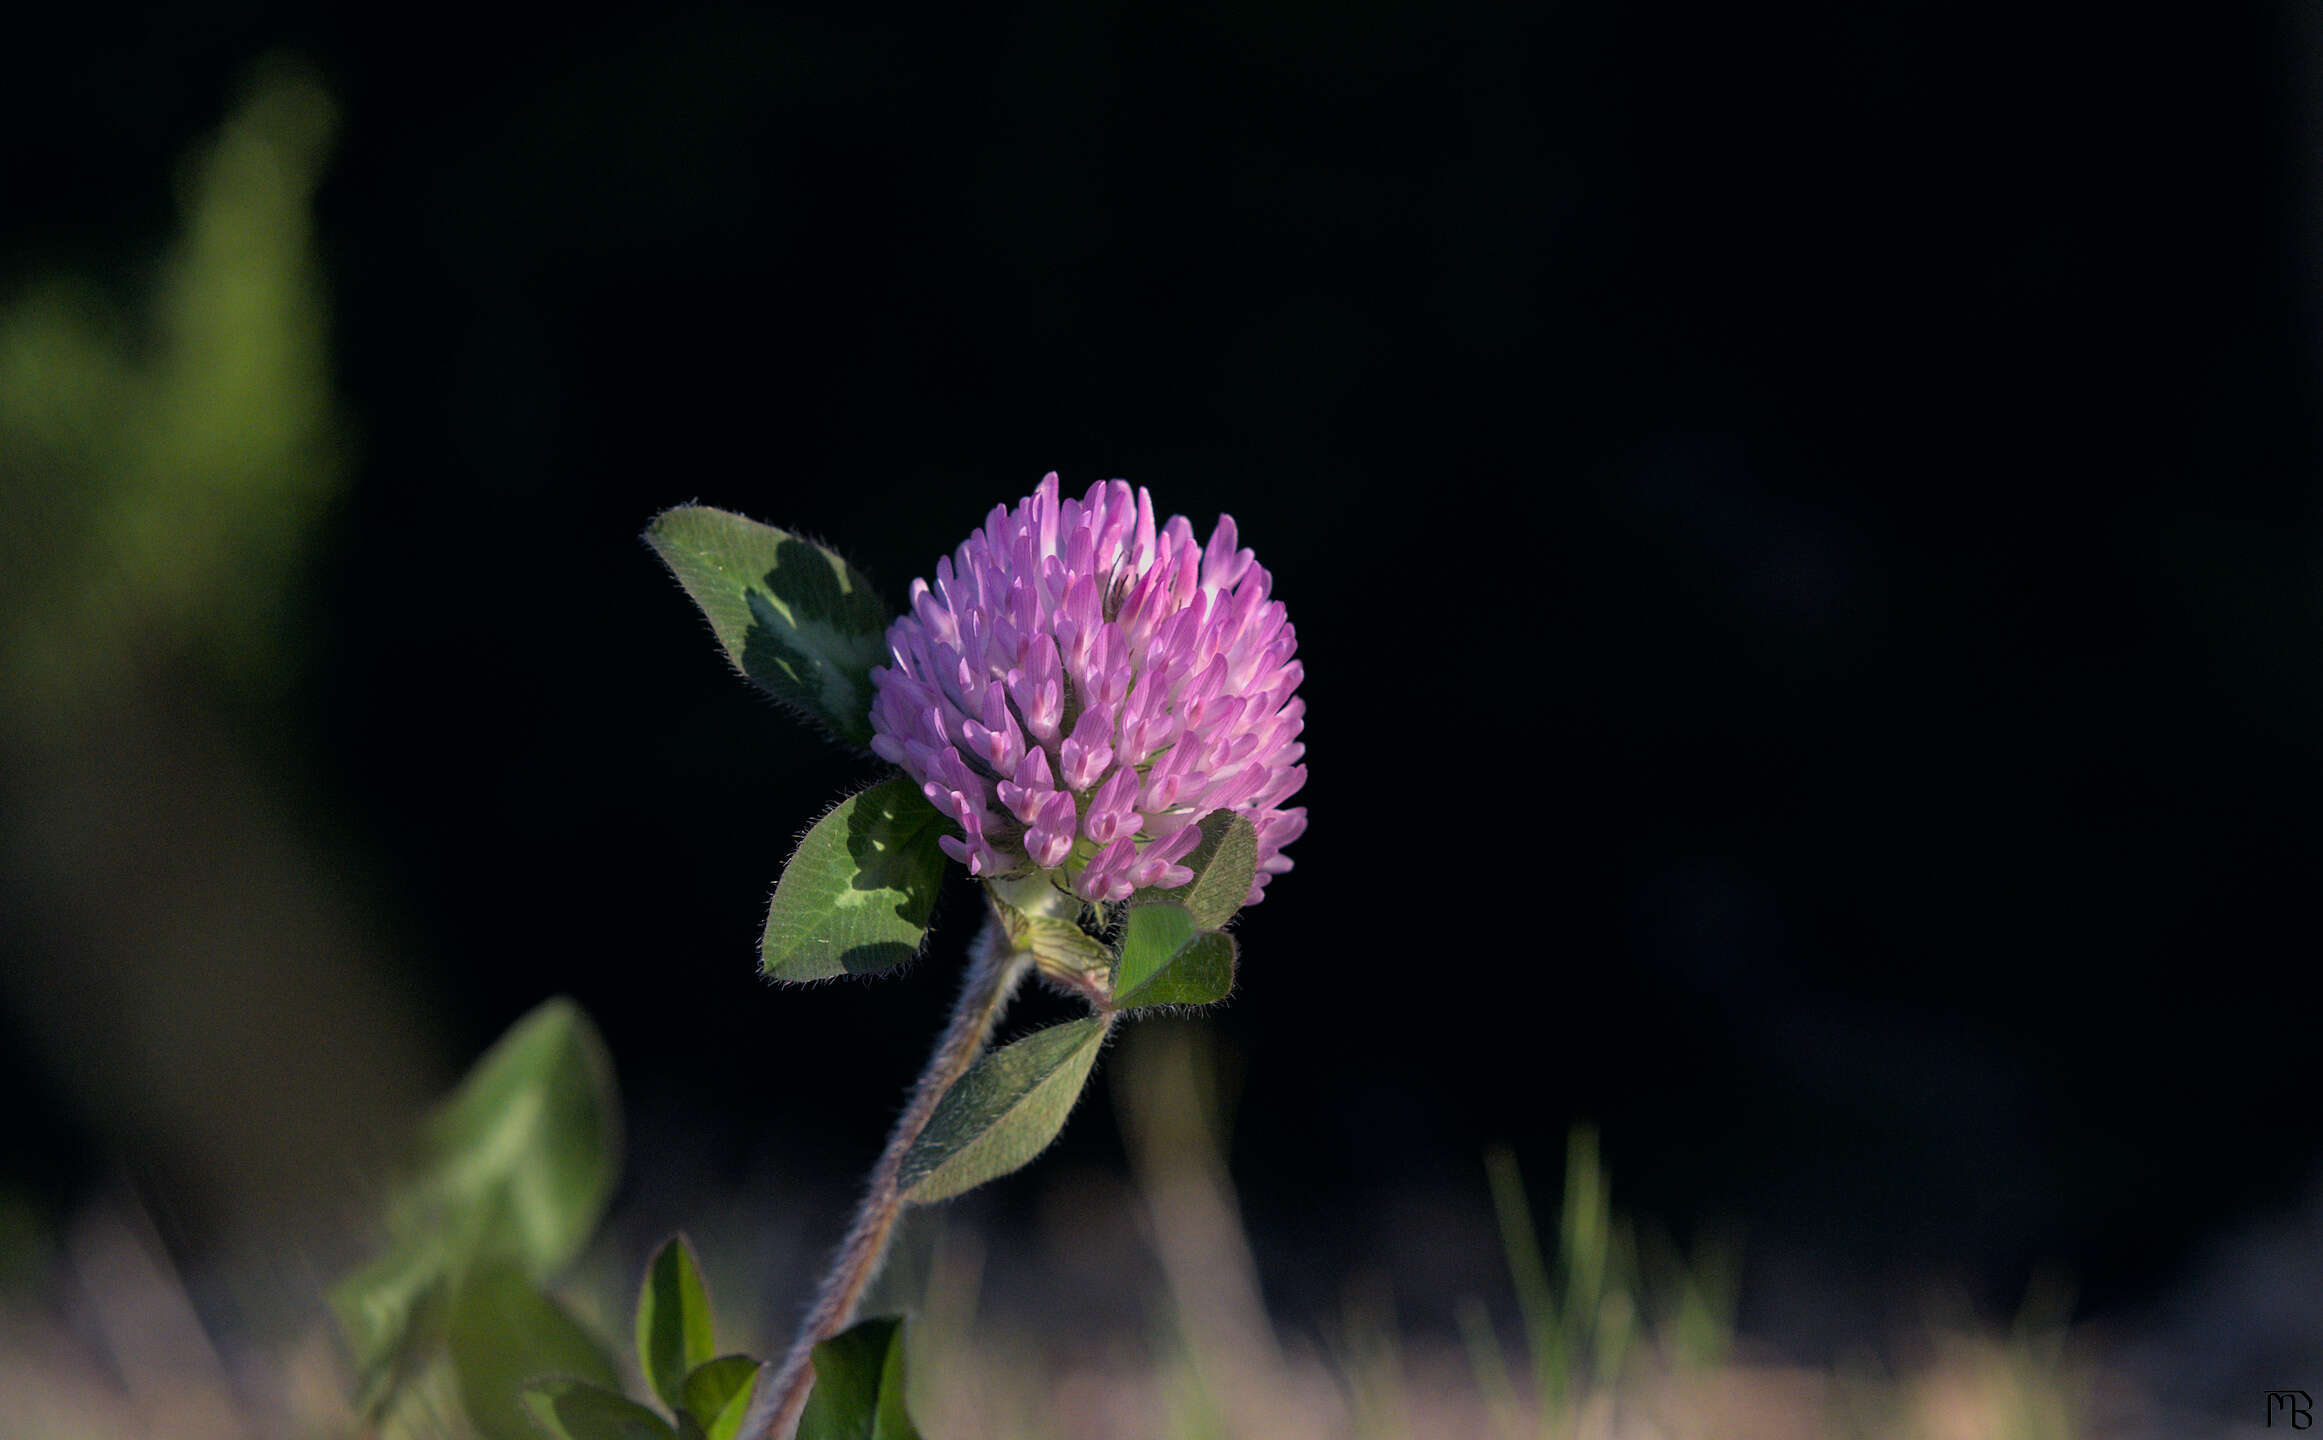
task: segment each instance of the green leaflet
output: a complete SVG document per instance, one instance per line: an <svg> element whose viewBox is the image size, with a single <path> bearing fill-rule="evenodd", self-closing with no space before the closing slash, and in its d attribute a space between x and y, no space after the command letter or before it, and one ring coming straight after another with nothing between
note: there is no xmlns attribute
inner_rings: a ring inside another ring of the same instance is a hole
<svg viewBox="0 0 2323 1440"><path fill-rule="evenodd" d="M1152 969L1133 987L1115 990L1115 1005L1124 1011L1159 1006L1205 1006L1224 999L1233 989L1236 943L1228 934L1212 932L1194 936Z"/></svg>
<svg viewBox="0 0 2323 1440"><path fill-rule="evenodd" d="M816 1378L796 1432L796 1440L921 1440L905 1408L904 1352L902 1322L892 1316L863 1321L814 1348L812 1362Z"/></svg>
<svg viewBox="0 0 2323 1440"><path fill-rule="evenodd" d="M926 1127L903 1159L898 1184L906 1199L919 1204L945 1199L1020 1168L1047 1147L1061 1129L1087 1079L1106 1032L1105 1023L1093 1018L1064 1023L1035 1033L986 1054L944 1095Z"/></svg>
<svg viewBox="0 0 2323 1440"><path fill-rule="evenodd" d="M781 701L820 721L841 738L862 747L871 739L869 671L882 662L889 615L863 576L834 552L774 527L706 506L680 506L656 516L644 536L707 617L718 639L741 672Z"/></svg>
<svg viewBox="0 0 2323 1440"><path fill-rule="evenodd" d="M682 1408L701 1430L705 1440L742 1440L745 1419L761 1385L770 1382L774 1367L747 1355L729 1355L710 1360L687 1376L682 1391Z"/></svg>
<svg viewBox="0 0 2323 1440"><path fill-rule="evenodd" d="M942 820L908 778L898 776L844 800L810 829L777 882L762 941L762 970L771 978L797 982L877 972L909 960L922 944L940 886L945 858L936 844Z"/></svg>
<svg viewBox="0 0 2323 1440"><path fill-rule="evenodd" d="M539 1440L527 1419L526 1389L546 1378L575 1379L604 1389L618 1385L615 1365L596 1340L516 1265L498 1261L469 1276L451 1316L448 1343L463 1411L484 1440ZM646 1411L662 1438L669 1434L667 1427Z"/></svg>
<svg viewBox="0 0 2323 1440"><path fill-rule="evenodd" d="M1190 912L1174 902L1132 907L1125 916L1113 978L1113 992L1117 999L1135 991L1159 974L1201 931Z"/></svg>
<svg viewBox="0 0 2323 1440"><path fill-rule="evenodd" d="M674 1440L670 1425L648 1409L616 1393L583 1382L559 1379L542 1381L525 1387L521 1396L522 1407L534 1427L529 1440L538 1440L543 1434L554 1440Z"/></svg>
<svg viewBox="0 0 2323 1440"><path fill-rule="evenodd" d="M688 1377L715 1357L711 1312L704 1282L690 1247L682 1234L665 1241L648 1265L635 1313L636 1344L640 1367L655 1395L674 1410L681 1406Z"/></svg>

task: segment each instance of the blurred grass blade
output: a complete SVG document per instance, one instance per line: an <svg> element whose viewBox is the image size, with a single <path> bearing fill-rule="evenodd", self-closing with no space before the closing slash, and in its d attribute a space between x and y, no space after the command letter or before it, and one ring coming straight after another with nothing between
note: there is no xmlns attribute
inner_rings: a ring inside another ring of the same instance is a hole
<svg viewBox="0 0 2323 1440"><path fill-rule="evenodd" d="M1457 1309L1457 1319L1477 1390L1493 1420L1494 1430L1506 1440L1520 1440L1523 1432L1521 1412L1511 1381L1500 1339L1485 1305L1471 1297L1462 1299Z"/></svg>
<svg viewBox="0 0 2323 1440"><path fill-rule="evenodd" d="M1576 1325L1591 1329L1606 1288L1611 1202L1601 1170L1596 1133L1587 1126L1575 1126L1568 1137L1562 1218L1560 1254L1566 1278L1565 1317Z"/></svg>
<svg viewBox="0 0 2323 1440"><path fill-rule="evenodd" d="M1153 1244L1168 1289L1170 1320L1180 1352L1175 1408L1196 1435L1227 1437L1279 1433L1280 1415L1269 1393L1289 1362L1272 1327L1226 1160L1219 1060L1204 1025L1158 1021L1129 1028L1113 1088Z"/></svg>
<svg viewBox="0 0 2323 1440"><path fill-rule="evenodd" d="M1414 1434L1411 1400L1404 1370L1392 1298L1381 1284L1350 1290L1346 1299L1342 1366L1348 1385L1358 1440L1405 1440Z"/></svg>
<svg viewBox="0 0 2323 1440"><path fill-rule="evenodd" d="M1487 1154L1488 1177L1498 1223L1531 1354L1534 1386L1544 1412L1563 1404L1569 1390L1565 1343L1550 1282L1515 1156L1505 1147L1496 1147Z"/></svg>

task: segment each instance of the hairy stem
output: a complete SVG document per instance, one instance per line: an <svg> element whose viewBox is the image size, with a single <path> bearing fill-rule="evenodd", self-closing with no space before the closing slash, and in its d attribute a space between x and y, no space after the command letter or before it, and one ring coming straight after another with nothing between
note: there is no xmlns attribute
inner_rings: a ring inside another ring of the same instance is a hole
<svg viewBox="0 0 2323 1440"><path fill-rule="evenodd" d="M772 1390L781 1398L762 1436L787 1437L802 1411L813 1380L811 1356L814 1346L840 1332L851 1320L863 1290L879 1268L904 1202L897 1183L902 1160L927 1124L941 1098L981 1054L998 1019L1029 967L1030 956L1015 952L997 919L989 915L973 948L969 972L945 1030L888 1139L846 1235L818 1289L816 1299L783 1362Z"/></svg>

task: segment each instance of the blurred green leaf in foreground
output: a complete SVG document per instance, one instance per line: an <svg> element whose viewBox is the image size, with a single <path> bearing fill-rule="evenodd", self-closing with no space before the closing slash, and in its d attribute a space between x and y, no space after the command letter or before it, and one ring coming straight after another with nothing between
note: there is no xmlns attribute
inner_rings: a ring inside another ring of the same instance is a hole
<svg viewBox="0 0 2323 1440"><path fill-rule="evenodd" d="M163 234L91 234L0 279L0 743L0 906L20 940L0 974L0 1001L20 1022L30 1055L109 1149L149 1176L193 1234L232 1245L330 1204L330 1180L361 1142L415 1110L427 1089L426 1025L360 885L307 817L331 813L330 798L297 793L283 740L296 719L282 708L328 621L312 598L328 513L343 492L351 455L333 389L327 290L312 209L337 124L335 103L311 68L279 58L254 69L214 131L191 137L174 172L177 219Z"/></svg>
<svg viewBox="0 0 2323 1440"><path fill-rule="evenodd" d="M487 1434L526 1434L517 1410L518 1385L550 1371L600 1383L611 1381L615 1366L537 1283L571 1261L593 1235L617 1180L619 1167L618 1105L611 1068L595 1029L578 1007L560 998L536 1008L500 1040L424 1127L411 1170L386 1206L390 1244L381 1256L333 1289L332 1304L356 1359L361 1404L383 1408L449 1337L471 1416Z"/></svg>
<svg viewBox="0 0 2323 1440"><path fill-rule="evenodd" d="M85 280L44 279L0 306L0 506L11 518L0 536L0 664L19 691L8 704L59 703L143 649L192 650L245 686L268 676L316 517L338 490L345 467L341 426L332 402L323 283L312 247L310 206L337 121L333 100L309 72L282 62L261 70L212 145L180 175L183 232L162 258L148 305L125 314Z"/></svg>

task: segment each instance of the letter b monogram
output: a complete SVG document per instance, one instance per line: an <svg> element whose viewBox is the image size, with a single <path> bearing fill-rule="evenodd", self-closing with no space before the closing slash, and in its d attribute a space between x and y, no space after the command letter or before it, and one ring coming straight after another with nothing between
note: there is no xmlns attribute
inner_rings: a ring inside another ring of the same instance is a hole
<svg viewBox="0 0 2323 1440"><path fill-rule="evenodd" d="M2307 1430L2313 1427L2312 1403L2308 1393L2302 1390L2284 1389L2266 1391L2266 1425L2271 1429L2278 1413L2287 1414L2290 1428L2297 1430Z"/></svg>

